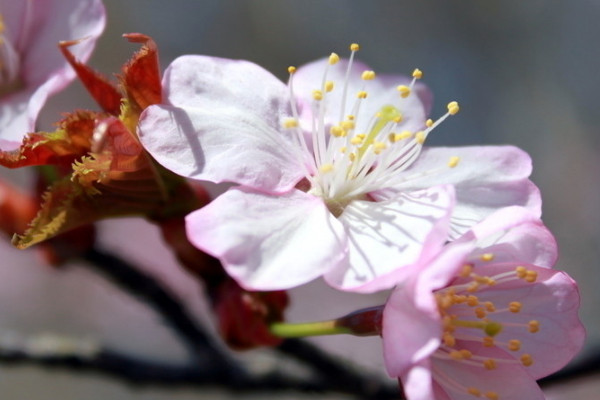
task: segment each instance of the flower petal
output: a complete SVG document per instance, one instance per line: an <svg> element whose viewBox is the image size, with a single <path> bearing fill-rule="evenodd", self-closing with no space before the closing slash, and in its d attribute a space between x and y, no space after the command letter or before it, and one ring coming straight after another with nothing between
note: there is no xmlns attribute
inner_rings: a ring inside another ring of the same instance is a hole
<svg viewBox="0 0 600 400"><path fill-rule="evenodd" d="M438 384L437 388L444 391L451 400L471 400L477 397L467 391L470 387L479 390L482 398L489 392L494 392L501 400L543 400L545 397L534 379L527 373L527 369L519 365L503 363L498 362L496 369L488 370L478 363L458 362L454 360L434 356L431 362L433 379ZM495 348L484 348L477 353L490 358L500 358L500 351ZM414 399L407 393L409 400Z"/></svg>
<svg viewBox="0 0 600 400"><path fill-rule="evenodd" d="M207 206L188 215L186 222L188 238L195 246L220 259L227 272L244 287L251 290L275 290L291 288L310 281L325 273L346 258L346 238L342 226L329 212L320 199L296 190L280 196L272 196L254 192L246 188L232 188Z"/></svg>
<svg viewBox="0 0 600 400"><path fill-rule="evenodd" d="M471 256L474 260L474 264L478 269L480 264L486 264L477 257L485 253L492 254L494 263L511 262L515 260L524 263L550 268L555 264L558 257L558 248L555 238L534 213L522 207L513 206L500 209L472 228L472 233L476 238L476 247Z"/></svg>
<svg viewBox="0 0 600 400"><path fill-rule="evenodd" d="M328 283L337 288L361 292L371 292L389 288L397 284L411 274L424 254L434 254L438 252L446 239L449 218L453 205L453 188L449 186L439 186L410 193L400 193L393 199L378 202L360 201L352 201L339 218L348 233L349 258L347 264L341 264L325 276Z"/></svg>
<svg viewBox="0 0 600 400"><path fill-rule="evenodd" d="M285 192L292 188L303 176L304 169L292 148L281 136L256 115L233 107L222 107L215 103L211 108L178 108L171 106L151 106L143 112L138 128L138 132L141 142L156 160L166 168L185 177L216 182L234 182L267 192Z"/></svg>
<svg viewBox="0 0 600 400"><path fill-rule="evenodd" d="M582 347L585 335L585 331L577 315L580 303L580 299L576 283L564 272L528 265L527 269L537 271L537 282L531 283L521 279L495 285L479 290L477 294L480 298L491 301L499 308L515 301L521 302L523 308L517 313L512 313L506 310L488 314L489 318L504 324L504 329L494 338L499 342L507 342L515 338L521 342L521 350L509 355L517 359L523 352L533 356L533 365L527 367L527 372L536 379L546 376L560 369L569 362ZM507 267L489 266L478 267L478 274L490 276L506 270ZM530 320L538 320L540 327L538 332L530 333L527 325ZM514 323L521 324L521 326L509 325Z"/></svg>
<svg viewBox="0 0 600 400"><path fill-rule="evenodd" d="M472 147L440 148L426 148L406 173L414 173L427 172L426 177L413 179L397 185L397 189L419 189L442 183L455 185L456 189L457 202L452 219L453 239L463 233L471 226L480 221L497 209L503 207L516 205L525 207L532 211L538 218L541 214L541 201L539 190L528 178L531 172L531 159L524 151L512 146L476 146ZM445 168L442 172L430 173L430 171L439 171L440 167L445 167L449 159L455 156L460 158L459 164L453 168Z"/></svg>

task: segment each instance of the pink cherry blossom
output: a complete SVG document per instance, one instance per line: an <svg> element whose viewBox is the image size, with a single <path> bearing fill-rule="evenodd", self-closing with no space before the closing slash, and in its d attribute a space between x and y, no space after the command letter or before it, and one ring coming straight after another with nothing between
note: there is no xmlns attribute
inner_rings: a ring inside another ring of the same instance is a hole
<svg viewBox="0 0 600 400"><path fill-rule="evenodd" d="M188 237L197 247L220 259L229 274L247 289L270 290L291 288L323 275L332 286L346 290L373 291L391 287L395 282L374 279L394 270L399 281L419 268L420 262L438 252L448 238L459 234L500 206L519 204L540 212L539 192L528 179L532 167L527 154L511 146L424 149L423 143L432 130L459 109L456 102L449 103L447 113L436 121L427 120L432 95L417 81L423 73L416 69L412 78L376 74L354 58L354 49L349 60L340 60L336 54L299 68L290 67L290 80L288 86L254 63L201 56L184 56L174 61L165 72L163 83L166 104L149 107L140 118L139 133L142 144L164 167L188 178L238 184L205 207L187 216Z"/></svg>
<svg viewBox="0 0 600 400"><path fill-rule="evenodd" d="M393 292L384 309L383 324L384 357L389 374L400 378L409 400L441 399L464 400L475 398L512 400L545 398L535 381L562 368L581 348L586 333L577 315L580 300L576 283L566 273L550 269L556 259L556 244L551 234L531 213L519 208L512 207L497 212L457 240L448 245L428 269Z"/></svg>
<svg viewBox="0 0 600 400"><path fill-rule="evenodd" d="M84 61L90 56L96 40L104 29L105 21L105 10L100 0L25 0L13 1L5 0L0 2L0 132L0 147L4 150L11 150L19 146L25 134L33 131L38 114L49 96L64 88L76 75L57 48L58 41L88 38L74 48L75 56Z"/></svg>

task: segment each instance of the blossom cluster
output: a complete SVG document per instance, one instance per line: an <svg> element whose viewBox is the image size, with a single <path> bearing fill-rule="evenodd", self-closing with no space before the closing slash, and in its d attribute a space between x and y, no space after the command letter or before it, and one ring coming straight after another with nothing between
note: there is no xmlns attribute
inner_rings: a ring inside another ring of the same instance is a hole
<svg viewBox="0 0 600 400"><path fill-rule="evenodd" d="M236 347L279 343L267 326L282 319L287 300L284 291L321 277L335 289L358 293L392 290L373 331L382 335L385 363L390 376L399 378L409 399L531 399L544 398L535 381L563 367L581 348L585 334L578 317L579 297L576 283L563 272L553 269L558 254L553 234L541 223L541 196L530 179L531 158L514 146L427 147L427 137L461 109L456 101L449 101L446 113L432 120L432 94L422 82L423 72L416 68L410 77L378 74L355 58L360 46L352 43L347 60L336 53L298 68L289 66L286 84L253 62L186 54L171 63L160 80L156 47L151 38L138 34L126 36L143 47L125 67L116 86L83 64L104 26L104 12L99 0L55 2L15 2L1 10L0 165L11 168L42 164L56 172L28 230L12 240L20 249L52 239L103 218L134 214L156 221L179 259L209 285L225 337ZM77 111L65 117L55 132L35 132L35 119L46 98L78 75L103 111ZM209 202L199 182L229 183L227 190ZM60 24L45 13L47 7L77 23ZM63 56L53 50L60 39Z"/></svg>

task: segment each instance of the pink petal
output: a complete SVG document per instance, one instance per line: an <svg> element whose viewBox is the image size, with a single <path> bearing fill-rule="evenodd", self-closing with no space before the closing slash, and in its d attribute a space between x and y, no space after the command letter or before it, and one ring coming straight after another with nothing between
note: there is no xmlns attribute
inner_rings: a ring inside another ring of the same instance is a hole
<svg viewBox="0 0 600 400"><path fill-rule="evenodd" d="M515 364L497 363L497 368L489 371L480 365L472 365L466 362L460 362L434 357L431 361L433 379L438 383L437 390L444 390L449 399L456 400L473 400L475 396L467 392L468 387L478 388L483 396L490 391L495 392L503 400L543 400L544 396L534 378L529 375L524 367ZM491 358L497 358L501 356L497 348L483 348L478 354ZM455 383L452 385L443 383L451 381ZM408 400L413 399L409 394Z"/></svg>
<svg viewBox="0 0 600 400"><path fill-rule="evenodd" d="M401 375L401 382L403 386L405 394L408 400L447 400L449 397L439 397L435 394L435 383L432 378L431 372L431 368L429 360L425 360L416 364L406 372Z"/></svg>
<svg viewBox="0 0 600 400"><path fill-rule="evenodd" d="M378 202L352 201L339 218L348 233L349 258L347 264L341 264L325 276L328 283L337 288L361 292L370 292L389 288L397 284L413 272L413 267L422 256L424 252L437 253L446 240L449 216L453 205L453 189L449 186L438 186L426 190L399 194L394 199Z"/></svg>
<svg viewBox="0 0 600 400"><path fill-rule="evenodd" d="M431 355L440 345L441 329L440 315L433 291L445 286L454 276L456 272L463 264L465 258L472 249L473 243L457 241L444 247L442 254L434 259L406 284L398 287L393 291L384 308L382 333L385 365L390 376L400 376L413 364L421 362Z"/></svg>
<svg viewBox="0 0 600 400"><path fill-rule="evenodd" d="M573 280L563 272L527 265L527 268L537 272L538 278L534 284L519 279L478 290L477 294L481 299L493 301L497 309L508 306L509 302L516 301L522 302L522 310L517 313L502 311L489 314L489 318L502 323L522 323L523 327L507 325L495 338L498 342L507 342L513 339L518 339L522 343L520 352L505 352L514 357L519 357L523 353L532 354L534 364L527 368L527 372L536 379L546 376L560 369L569 362L582 347L585 335L585 331L578 317L580 299L577 286ZM476 273L490 276L508 268L499 266L479 266ZM537 320L540 324L540 331L531 334L527 328L527 323L532 320ZM513 264L512 269L517 265Z"/></svg>
<svg viewBox="0 0 600 400"><path fill-rule="evenodd" d="M368 98L361 102L360 112L356 117L356 132L366 132L369 123L374 115L385 105L393 105L399 108L404 117L403 123L399 125L401 129L415 131L423 128L427 111L431 104L423 104L422 98L430 102L427 90L420 86L416 89L417 95L402 99L396 87L401 84L407 85L411 82L408 77L400 75L378 75L374 80L366 82L361 79L361 74L371 68L358 61L354 61L349 76L346 95L345 112L341 112L345 78L348 64L348 60L341 60L333 66L328 65L328 59L321 59L302 66L297 71L293 77L295 95L301 107L300 117L305 128L309 129L312 116L311 107L313 90L320 89L326 67L328 66L327 79L335 83L333 91L327 94L324 101L327 101L327 114L325 118L326 124L337 123L350 114L356 99L356 94L363 89L368 92Z"/></svg>
<svg viewBox="0 0 600 400"><path fill-rule="evenodd" d="M161 164L166 168L185 177L216 182L233 182L268 192L284 192L294 187L303 176L303 167L289 143L284 140L279 133L267 125L249 110L245 111L234 107L222 107L218 104L213 104L210 109L189 107L185 108L178 108L171 106L151 106L142 114L138 128L139 137L146 150Z"/></svg>
<svg viewBox="0 0 600 400"><path fill-rule="evenodd" d="M46 1L19 1L5 2L0 10L7 25L7 36L19 55L20 67L20 74L24 87L21 91L4 97L0 101L0 128L4 140L20 141L25 133L34 131L37 115L48 97L62 89L75 78L75 74L57 48L58 41L89 38L74 48L73 52L79 59L84 61L88 59L95 45L95 41L104 29L105 21L105 11L101 0L50 0Z"/></svg>
<svg viewBox="0 0 600 400"><path fill-rule="evenodd" d="M342 226L329 212L320 199L296 190L276 197L255 192L245 188L232 188L205 207L192 213L186 218L187 234L189 239L195 246L220 259L228 273L244 287L251 290L272 290L287 289L310 281L325 273L346 258L346 238Z"/></svg>
<svg viewBox="0 0 600 400"><path fill-rule="evenodd" d="M555 263L558 256L558 250L555 238L534 213L527 209L517 206L500 209L472 228L472 234L475 238L477 248L473 250L471 257L477 267L485 262L479 261L478 256L485 253L494 254L493 263L512 262L516 260L522 263L526 263L551 268Z"/></svg>
<svg viewBox="0 0 600 400"><path fill-rule="evenodd" d="M232 109L231 115L251 115L273 130L279 130L282 122L280 118L282 114L290 115L289 92L285 84L279 80L269 72L256 64L242 60L233 60L214 57L194 55L187 55L178 58L169 65L164 74L163 83L164 95L168 104L186 109L198 108L218 114L212 110ZM237 126L237 121L231 120L228 125L222 128L229 130L229 135L234 135L241 127Z"/></svg>
<svg viewBox="0 0 600 400"><path fill-rule="evenodd" d="M465 232L468 228L486 217L498 208L516 205L526 207L538 217L541 213L541 201L539 191L528 178L531 172L531 159L524 151L512 146L480 146L473 147L439 148L426 148L415 162L406 172L437 171L442 167L442 172L428 173L423 179L414 179L398 186L397 189L417 189L439 184L454 184L456 188L457 202L452 220L453 238ZM449 159L454 156L460 157L460 163L454 168L446 168Z"/></svg>

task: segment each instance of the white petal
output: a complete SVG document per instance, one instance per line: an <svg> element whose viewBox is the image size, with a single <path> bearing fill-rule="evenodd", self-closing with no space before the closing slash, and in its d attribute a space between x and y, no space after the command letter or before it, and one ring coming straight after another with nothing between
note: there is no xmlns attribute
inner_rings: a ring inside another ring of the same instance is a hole
<svg viewBox="0 0 600 400"><path fill-rule="evenodd" d="M244 287L253 290L277 290L295 287L319 277L345 259L346 249L346 240L342 225L333 217L320 199L296 190L280 196L273 196L255 192L242 188L232 188L205 207L190 214L186 219L188 238L195 246L220 259L228 273Z"/></svg>
<svg viewBox="0 0 600 400"><path fill-rule="evenodd" d="M216 182L234 182L268 192L283 192L292 188L304 175L304 170L297 154L291 145L256 115L234 107L223 107L215 105L209 109L191 107L179 108L168 106L150 106L142 115L138 128L139 137L144 146L156 160L166 168L185 177Z"/></svg>
<svg viewBox="0 0 600 400"><path fill-rule="evenodd" d="M335 287L346 290L369 292L389 288L397 284L408 276L415 265L425 254L429 255L438 253L446 238L450 214L454 203L453 190L452 186L438 186L425 190L398 194L396 198L382 202L352 201L339 218L346 228L348 236L349 256L348 263L339 266L326 275L326 280Z"/></svg>

